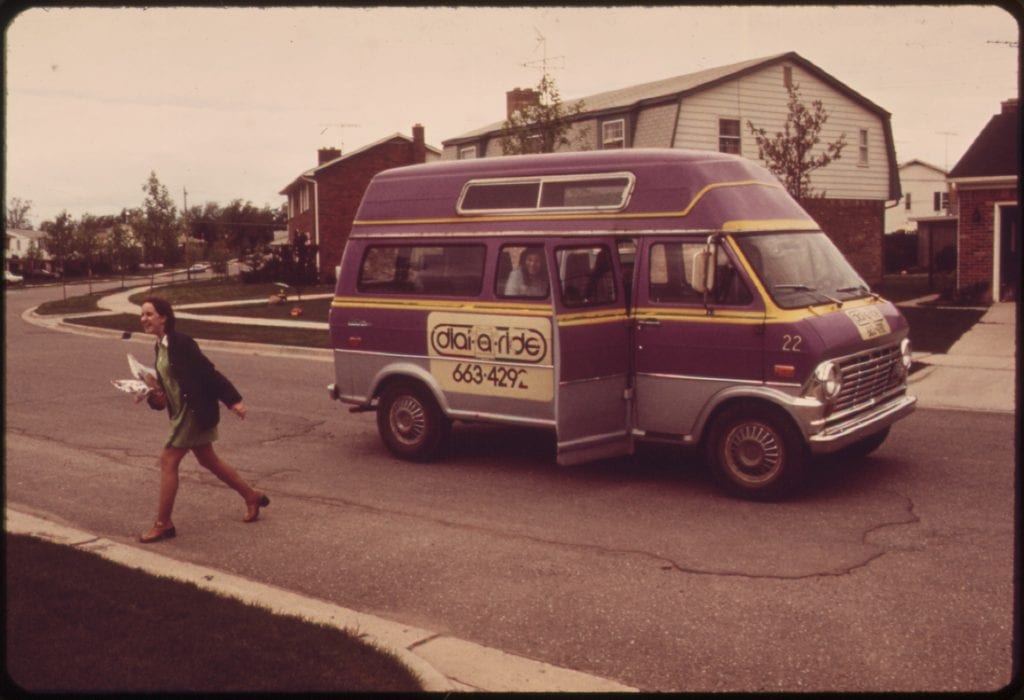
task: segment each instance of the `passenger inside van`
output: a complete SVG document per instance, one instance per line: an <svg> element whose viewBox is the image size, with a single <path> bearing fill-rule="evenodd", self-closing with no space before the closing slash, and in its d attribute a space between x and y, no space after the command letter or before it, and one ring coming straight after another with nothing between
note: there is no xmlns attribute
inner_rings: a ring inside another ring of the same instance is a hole
<svg viewBox="0 0 1024 700"><path fill-rule="evenodd" d="M519 266L510 273L505 286L505 296L546 297L549 289L547 272L542 250L538 248L527 248L521 254L519 260Z"/></svg>

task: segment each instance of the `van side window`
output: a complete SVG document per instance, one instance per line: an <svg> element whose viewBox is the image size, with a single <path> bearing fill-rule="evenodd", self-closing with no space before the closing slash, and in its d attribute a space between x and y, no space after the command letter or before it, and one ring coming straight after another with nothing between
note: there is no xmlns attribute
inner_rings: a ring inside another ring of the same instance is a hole
<svg viewBox="0 0 1024 700"><path fill-rule="evenodd" d="M543 299L549 297L549 276L543 246L506 245L502 247L498 260L498 270L496 278L496 295L503 298L514 297Z"/></svg>
<svg viewBox="0 0 1024 700"><path fill-rule="evenodd" d="M650 247L649 280L649 298L655 302L702 304L705 296L693 288L690 280L694 256L706 247L703 242L681 243L658 243ZM724 305L746 305L752 301L752 295L722 247L719 246L716 257L715 284L709 300Z"/></svg>
<svg viewBox="0 0 1024 700"><path fill-rule="evenodd" d="M557 251L556 256L562 300L568 306L592 306L610 303L616 301L616 288L610 252L606 246L589 246L585 247L564 248Z"/></svg>
<svg viewBox="0 0 1024 700"><path fill-rule="evenodd" d="M474 296L481 292L485 258L485 245L419 245L415 246L369 246L361 264L357 287L360 292L464 296Z"/></svg>

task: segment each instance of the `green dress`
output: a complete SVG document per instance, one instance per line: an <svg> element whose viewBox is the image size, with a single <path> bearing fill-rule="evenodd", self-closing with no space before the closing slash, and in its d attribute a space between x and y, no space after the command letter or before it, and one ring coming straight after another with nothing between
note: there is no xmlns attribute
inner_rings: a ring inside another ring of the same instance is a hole
<svg viewBox="0 0 1024 700"><path fill-rule="evenodd" d="M168 349L159 342L156 369L164 388L171 414L171 431L165 446L177 448L188 449L212 443L217 440L218 435L216 426L204 431L197 422L194 412L189 410L182 397L180 386L170 370Z"/></svg>

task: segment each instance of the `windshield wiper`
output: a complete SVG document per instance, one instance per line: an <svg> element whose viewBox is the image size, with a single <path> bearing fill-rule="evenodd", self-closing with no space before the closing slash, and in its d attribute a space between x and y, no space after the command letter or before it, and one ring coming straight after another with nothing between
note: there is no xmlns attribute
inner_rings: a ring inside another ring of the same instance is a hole
<svg viewBox="0 0 1024 700"><path fill-rule="evenodd" d="M846 287L835 290L837 294L848 293L858 293L862 292L867 295L871 296L876 299L878 299L879 295L871 290L867 285L857 285L855 286Z"/></svg>
<svg viewBox="0 0 1024 700"><path fill-rule="evenodd" d="M802 284L778 284L773 285L773 289L800 291L815 294L824 299L841 307L843 306L843 301L826 294L815 288Z"/></svg>

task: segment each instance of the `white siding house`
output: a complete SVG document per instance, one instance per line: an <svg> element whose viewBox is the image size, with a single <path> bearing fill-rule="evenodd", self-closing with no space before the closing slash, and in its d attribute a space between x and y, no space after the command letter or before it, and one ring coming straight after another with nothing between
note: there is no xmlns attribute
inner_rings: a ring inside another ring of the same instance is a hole
<svg viewBox="0 0 1024 700"><path fill-rule="evenodd" d="M797 84L804 105L820 99L828 116L820 136L823 146L844 137L846 145L838 160L811 174L812 193L819 196L801 202L870 283L881 280L885 203L895 203L901 195L889 113L798 54L789 52L564 101L568 105L583 100L583 112L578 116L569 135L571 145L564 150L659 147L725 151L758 160L757 146L749 125L765 129L770 134L782 130L788 113L788 84ZM501 140L503 120L444 141L442 159L502 156Z"/></svg>
<svg viewBox="0 0 1024 700"><path fill-rule="evenodd" d="M949 188L946 171L920 160L912 160L898 166L903 197L898 205L886 210L885 233L917 230L917 220L927 217L946 216L950 214Z"/></svg>
<svg viewBox="0 0 1024 700"><path fill-rule="evenodd" d="M37 266L46 269L51 269L51 256L46 250L43 240L46 236L45 232L33 230L15 229L5 229L5 268L19 273L27 269L25 265L26 258L35 255L39 263Z"/></svg>

